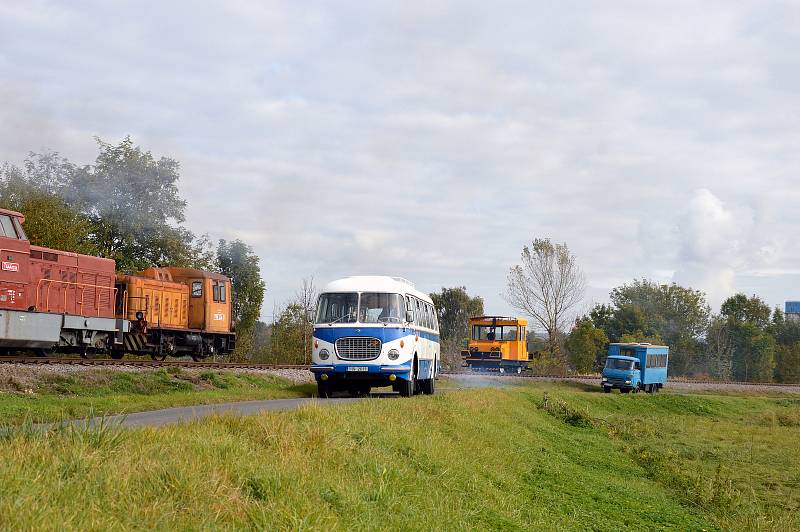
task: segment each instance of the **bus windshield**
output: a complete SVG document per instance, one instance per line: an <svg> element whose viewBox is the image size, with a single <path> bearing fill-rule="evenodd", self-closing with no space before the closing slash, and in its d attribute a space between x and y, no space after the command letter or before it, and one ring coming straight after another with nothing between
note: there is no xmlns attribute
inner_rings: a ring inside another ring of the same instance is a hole
<svg viewBox="0 0 800 532"><path fill-rule="evenodd" d="M629 370L633 369L634 361L624 359L614 358L607 358L606 368L622 370Z"/></svg>
<svg viewBox="0 0 800 532"><path fill-rule="evenodd" d="M517 340L517 335L518 327L506 325L493 327L490 325L477 325L473 327L473 340L504 341L510 341Z"/></svg>
<svg viewBox="0 0 800 532"><path fill-rule="evenodd" d="M405 309L404 298L400 294L378 293L362 293L360 297L359 316L359 322L364 323L403 323Z"/></svg>
<svg viewBox="0 0 800 532"><path fill-rule="evenodd" d="M316 323L354 323L357 317L358 297L358 293L325 293L320 296L317 312Z"/></svg>

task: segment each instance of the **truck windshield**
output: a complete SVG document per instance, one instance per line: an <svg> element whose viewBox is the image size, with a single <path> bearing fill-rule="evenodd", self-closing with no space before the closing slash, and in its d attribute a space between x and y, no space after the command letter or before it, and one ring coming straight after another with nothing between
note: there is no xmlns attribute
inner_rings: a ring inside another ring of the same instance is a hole
<svg viewBox="0 0 800 532"><path fill-rule="evenodd" d="M318 304L316 323L354 323L357 317L358 297L358 293L327 293L321 295Z"/></svg>
<svg viewBox="0 0 800 532"><path fill-rule="evenodd" d="M607 358L606 368L622 370L629 370L633 369L633 361L624 359L614 358Z"/></svg>

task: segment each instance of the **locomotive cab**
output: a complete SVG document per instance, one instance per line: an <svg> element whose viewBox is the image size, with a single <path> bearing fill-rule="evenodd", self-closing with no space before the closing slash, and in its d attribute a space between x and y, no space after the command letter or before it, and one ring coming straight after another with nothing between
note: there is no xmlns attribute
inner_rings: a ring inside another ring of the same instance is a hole
<svg viewBox="0 0 800 532"><path fill-rule="evenodd" d="M467 366L474 370L520 373L527 368L528 358L526 337L527 320L520 318L492 316L482 316L469 319L470 331L470 337L468 350L462 351L462 356Z"/></svg>

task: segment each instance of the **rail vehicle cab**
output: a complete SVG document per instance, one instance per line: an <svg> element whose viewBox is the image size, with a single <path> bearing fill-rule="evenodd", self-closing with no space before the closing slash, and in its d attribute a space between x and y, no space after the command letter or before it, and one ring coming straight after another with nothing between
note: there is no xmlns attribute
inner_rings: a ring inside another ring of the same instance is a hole
<svg viewBox="0 0 800 532"><path fill-rule="evenodd" d="M497 371L501 373L514 373L519 374L528 367L529 356L527 352L527 320L522 318L493 316L471 317L469 321L470 337L467 350L462 351L462 357L466 365L474 370L483 371Z"/></svg>
<svg viewBox="0 0 800 532"><path fill-rule="evenodd" d="M604 392L610 393L613 388L620 389L621 393L637 392L641 390L650 393L656 392L666 384L669 350L667 346L652 345L648 343L613 343L609 345L606 363L602 371L601 382Z"/></svg>
<svg viewBox="0 0 800 532"><path fill-rule="evenodd" d="M31 246L22 227L25 217L21 213L5 209L0 209L0 259L2 260L0 272L0 308L13 309L25 309L29 306L28 301L32 295L29 290L30 274L29 262Z"/></svg>

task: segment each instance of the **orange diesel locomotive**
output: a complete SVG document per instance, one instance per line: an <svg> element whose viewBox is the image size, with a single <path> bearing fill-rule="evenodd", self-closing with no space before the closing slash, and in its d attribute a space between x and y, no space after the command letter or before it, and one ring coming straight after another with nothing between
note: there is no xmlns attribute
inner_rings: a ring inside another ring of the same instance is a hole
<svg viewBox="0 0 800 532"><path fill-rule="evenodd" d="M61 251L31 245L22 227L24 214L0 208L0 354L22 349L31 349L44 356L54 351L78 353L85 357L95 353L105 353L120 359L126 351L162 359L169 355L190 355L197 359L216 353L226 353L236 345L231 319L230 280L219 274L184 268L151 268L133 276L116 276L114 260Z"/></svg>

